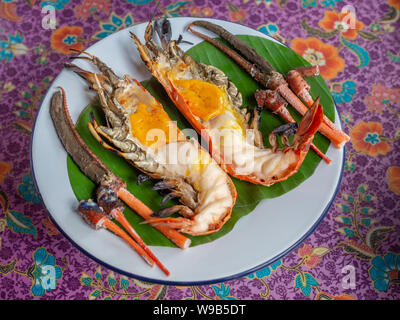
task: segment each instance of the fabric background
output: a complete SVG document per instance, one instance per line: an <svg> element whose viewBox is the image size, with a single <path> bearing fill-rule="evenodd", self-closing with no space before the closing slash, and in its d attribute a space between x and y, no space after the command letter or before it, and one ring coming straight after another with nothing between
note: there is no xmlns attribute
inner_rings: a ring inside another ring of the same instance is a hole
<svg viewBox="0 0 400 320"><path fill-rule="evenodd" d="M297 248L273 265L242 278L210 285L188 287L166 286L142 282L116 273L98 264L80 252L54 227L40 201L33 184L30 169L30 139L33 123L42 98L54 78L62 69L69 56L69 48L83 49L117 30L148 20L155 7L155 0L0 0L0 261L0 299L222 299L400 299L400 149L400 49L399 0L359 1L325 0L234 0L227 2L212 0L199 0L170 2L162 0L157 16L200 16L231 20L259 30L286 44L313 64L319 64L340 112L345 130L353 138L347 145L345 169L341 187L332 207L317 229ZM55 29L42 28L42 6L54 6L57 22ZM341 12L348 4L354 15L352 28ZM354 273L354 287L346 285L346 277Z"/></svg>

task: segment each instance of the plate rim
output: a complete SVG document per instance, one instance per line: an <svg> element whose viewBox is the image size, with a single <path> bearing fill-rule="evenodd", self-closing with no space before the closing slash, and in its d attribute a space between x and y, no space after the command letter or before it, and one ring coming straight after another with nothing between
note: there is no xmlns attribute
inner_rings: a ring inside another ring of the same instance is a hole
<svg viewBox="0 0 400 320"><path fill-rule="evenodd" d="M47 90L37 111L33 125L30 140L30 166L32 178L43 208L46 210L51 221L57 228L62 235L76 248L85 255L99 264L115 272L141 281L164 285L179 286L206 285L219 283L247 276L264 268L272 264L293 251L312 234L326 216L336 197L340 188L343 176L346 152L346 146L343 147L342 163L338 179L337 184L331 198L319 217L311 227L296 241L290 246L280 253L266 261L247 270L231 275L208 280L196 281L173 281L156 279L140 275L122 270L103 261L84 249L71 238L58 224L44 202L36 179L33 162L33 143L37 120L47 94ZM226 20L211 18L206 18L187 16L171 17L170 19L183 19L210 20L227 22L249 28L270 40L274 41L290 49L289 47L278 40L258 30L243 24ZM333 98L332 97L338 119L334 119L339 123L341 130L343 128L339 111ZM63 68L52 81L53 84L60 75ZM148 20L134 25L135 26L142 24L148 23ZM104 38L91 45L91 47L107 38ZM133 27L131 26L116 32L117 33Z"/></svg>

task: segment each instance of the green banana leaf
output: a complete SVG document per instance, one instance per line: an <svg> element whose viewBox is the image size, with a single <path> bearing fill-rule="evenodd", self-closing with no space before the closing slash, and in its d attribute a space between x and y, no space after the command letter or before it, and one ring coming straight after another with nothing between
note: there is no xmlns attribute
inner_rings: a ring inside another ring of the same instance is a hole
<svg viewBox="0 0 400 320"><path fill-rule="evenodd" d="M268 187L256 185L232 178L238 192L238 197L230 219L219 231L213 234L204 236L190 237L194 246L212 241L224 235L233 230L236 223L240 218L252 212L261 200L280 196L296 187L301 187L301 183L311 176L321 160L314 152L310 151L298 172L286 180ZM112 171L126 181L128 190L140 199L154 211L161 209L160 203L163 197L151 188L155 181L147 181L139 186L136 182L139 171L131 166L116 154L101 147L88 131L89 113L93 112L97 121L101 123L106 123L98 101L93 101L82 113L76 124L77 130L88 145ZM218 67L234 82L243 96L243 106L252 109L256 104L253 93L258 89L262 89L254 80L233 61L211 45L205 42L200 43L187 51L195 60ZM296 67L310 65L305 60L290 49L275 42L258 37L244 35L239 37L246 42L271 63L277 71L286 74L290 70ZM139 223L143 220L128 207L123 211L127 218L148 245L169 246L174 247L175 245L163 235L149 225ZM173 104L159 83L153 78L141 83L164 107L171 119L176 120L180 129L190 128L189 124ZM78 200L94 197L95 185L79 169L70 157L67 158L67 165L71 186ZM321 75L307 80L311 86L311 93L314 98L319 95L326 115L334 122L334 104L327 86ZM264 109L260 125L265 142L271 130L285 122L279 117ZM329 141L319 133L314 137L314 142L324 153L329 148ZM296 112L289 108L292 115L298 122L301 118ZM170 206L178 203L174 200L170 200L164 207Z"/></svg>

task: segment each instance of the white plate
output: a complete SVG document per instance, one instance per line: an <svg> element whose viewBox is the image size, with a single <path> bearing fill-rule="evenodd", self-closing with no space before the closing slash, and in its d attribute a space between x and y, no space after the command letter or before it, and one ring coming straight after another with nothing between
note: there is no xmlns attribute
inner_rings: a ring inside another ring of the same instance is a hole
<svg viewBox="0 0 400 320"><path fill-rule="evenodd" d="M70 184L67 171L66 152L56 134L49 112L49 102L58 85L65 89L71 117L75 123L84 107L88 104L95 95L88 91L86 83L71 71L63 70L54 81L43 101L37 116L31 143L31 159L32 171L37 188L54 223L71 242L88 256L107 267L125 275L146 281L174 285L190 285L220 282L246 275L268 265L289 252L304 240L316 227L328 210L335 196L340 183L343 167L344 149L339 150L330 146L327 154L332 160L330 166L321 161L313 175L298 187L278 198L263 200L254 211L239 220L231 232L215 241L184 250L176 248L154 246L150 248L172 273L167 278L158 267L151 268L122 240L106 230L96 231L83 222L75 211L78 203ZM99 57L113 69L118 75L129 74L141 81L151 77L138 54L136 47L128 32L133 31L142 40L147 23L142 23L113 34L90 47L87 51ZM185 40L198 44L201 40L188 32L184 33L185 28L194 18L171 18L174 40L183 32ZM246 34L272 39L262 33L241 25L219 20L207 19L221 25L235 34ZM88 61L73 61L82 67L90 69ZM187 50L192 45L182 44L182 49ZM336 124L340 126L339 116L336 112Z"/></svg>

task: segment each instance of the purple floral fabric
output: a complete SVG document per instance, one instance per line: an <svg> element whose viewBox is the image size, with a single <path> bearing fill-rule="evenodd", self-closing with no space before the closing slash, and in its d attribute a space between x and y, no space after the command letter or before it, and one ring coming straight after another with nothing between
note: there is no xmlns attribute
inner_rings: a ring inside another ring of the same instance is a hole
<svg viewBox="0 0 400 320"><path fill-rule="evenodd" d="M344 174L340 189L331 209L315 231L297 248L274 264L247 276L222 283L190 287L168 286L144 282L118 274L91 260L72 245L51 223L35 189L30 170L30 139L35 116L45 92L68 58L70 48L83 49L121 29L148 20L157 3L151 0L0 0L0 170L0 299L213 299L400 299L400 86L399 82L400 66L400 0L358 1L332 0L254 0L221 2L215 0L161 1L157 16L200 16L231 20L259 30L286 44L313 64L318 64L340 112L345 131L352 137L347 145ZM56 21L55 28L50 28L52 21L48 15L54 13Z"/></svg>

